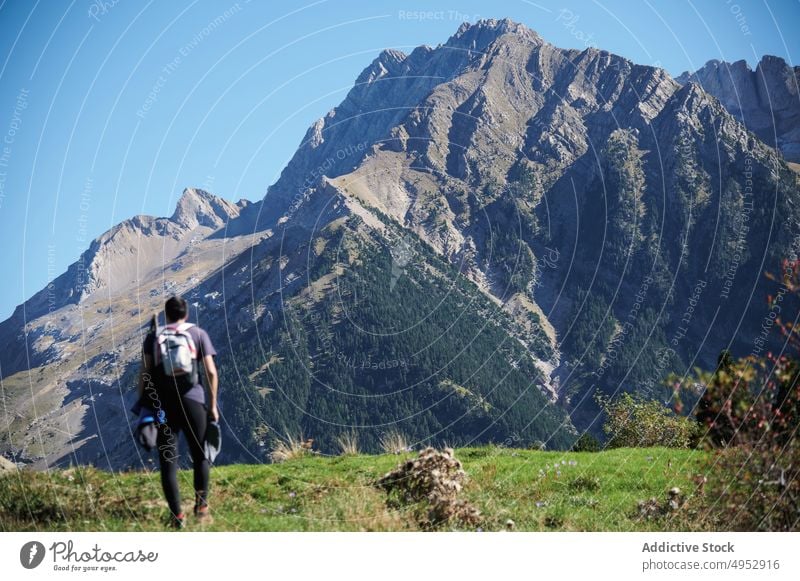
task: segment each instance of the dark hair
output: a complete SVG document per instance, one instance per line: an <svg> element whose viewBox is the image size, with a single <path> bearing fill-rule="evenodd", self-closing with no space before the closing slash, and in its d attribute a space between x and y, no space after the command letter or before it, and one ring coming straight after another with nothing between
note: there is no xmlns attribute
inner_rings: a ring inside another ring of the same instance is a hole
<svg viewBox="0 0 800 581"><path fill-rule="evenodd" d="M166 301L165 306L165 314L168 322L174 322L184 318L187 316L188 308L186 300L180 297L173 296Z"/></svg>

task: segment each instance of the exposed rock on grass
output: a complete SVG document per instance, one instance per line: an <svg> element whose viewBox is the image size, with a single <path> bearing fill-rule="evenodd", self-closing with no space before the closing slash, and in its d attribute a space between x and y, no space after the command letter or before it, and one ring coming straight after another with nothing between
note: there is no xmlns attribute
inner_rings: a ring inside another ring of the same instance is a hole
<svg viewBox="0 0 800 581"><path fill-rule="evenodd" d="M672 513L682 508L686 500L679 487L673 487L668 491L667 498L662 502L653 496L647 500L638 501L638 516L642 519L649 520Z"/></svg>
<svg viewBox="0 0 800 581"><path fill-rule="evenodd" d="M442 452L429 447L420 452L417 458L404 462L378 480L376 485L388 493L391 503L400 506L411 506L415 508L420 525L426 528L433 528L449 523L460 523L466 525L477 525L481 519L480 512L469 502L459 497L468 478L459 460L455 458L451 448L445 448Z"/></svg>
<svg viewBox="0 0 800 581"><path fill-rule="evenodd" d="M18 469L14 463L2 456L0 456L0 476L1 476L15 472Z"/></svg>

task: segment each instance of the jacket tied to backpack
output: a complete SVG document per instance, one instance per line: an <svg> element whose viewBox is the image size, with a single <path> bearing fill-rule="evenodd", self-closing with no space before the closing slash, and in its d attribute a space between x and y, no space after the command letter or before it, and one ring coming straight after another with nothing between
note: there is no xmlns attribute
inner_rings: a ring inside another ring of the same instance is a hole
<svg viewBox="0 0 800 581"><path fill-rule="evenodd" d="M154 363L156 368L161 370L166 378L173 378L177 384L190 387L198 383L198 350L192 337L187 330L194 326L192 323L185 322L178 324L170 324L160 327L156 331L154 345Z"/></svg>

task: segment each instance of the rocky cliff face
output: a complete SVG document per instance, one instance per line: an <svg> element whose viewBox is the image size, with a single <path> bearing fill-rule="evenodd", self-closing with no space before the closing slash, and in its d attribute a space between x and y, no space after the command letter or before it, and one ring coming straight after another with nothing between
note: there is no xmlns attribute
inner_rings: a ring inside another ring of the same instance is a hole
<svg viewBox="0 0 800 581"><path fill-rule="evenodd" d="M744 59L731 63L712 59L694 73L686 72L676 79L681 83L695 82L702 86L703 90L714 96L738 119L765 143L778 149L787 161L800 162L800 67L791 67L781 58L767 55L763 57L753 71Z"/></svg>
<svg viewBox="0 0 800 581"><path fill-rule="evenodd" d="M524 303L555 331L552 384L558 384L563 403L573 409L588 404L586 416L593 418L590 390L640 389L661 397L660 377L692 360L712 366L720 349L731 346L746 351L759 335L766 309L763 270L776 268L780 255L792 255L797 228L797 178L726 104L696 83L682 83L657 68L639 65L599 49L565 50L550 45L533 32L511 21L487 21L463 27L443 46L415 51L416 61L395 53L385 54L360 76L357 113L331 114L314 126L315 137L302 145L289 167L320 168L329 154L317 151L306 143L341 143L339 135L365 135L360 123L375 112L384 122L371 126L369 153L332 168L326 175L339 193L377 210L427 242L502 305ZM766 71L777 69L774 59L765 58L757 71L788 120L793 104L790 79ZM407 84L432 65L440 77L414 106L416 95L384 118L387 100L409 95ZM591 306L604 314L593 324L585 311ZM703 309L688 308L696 302L696 288L703 291ZM272 188L297 187L299 180L279 182ZM313 188L314 172L303 183Z"/></svg>
<svg viewBox="0 0 800 581"><path fill-rule="evenodd" d="M171 218L134 217L97 239L79 262L57 281L62 299L52 302L45 288L0 325L0 360L11 421L1 449L19 459L44 465L72 460L114 466L136 464L136 449L124 420L144 328L167 294L180 293L191 298L194 318L216 336L222 359L224 414L239 444L230 459L261 461L272 438L302 432L331 453L340 433L356 429L371 451L390 428L403 432L415 443L497 441L565 447L578 431L598 427L594 395L629 390L667 398L661 379L696 364L711 365L723 347L747 354L770 343L760 338L770 311L764 300L769 289L762 274L800 248L800 209L797 176L747 125L747 119L697 83L678 82L661 69L639 65L599 49L565 50L552 46L526 27L504 19L462 26L443 46L417 48L409 54L385 50L364 70L343 102L310 128L294 156L262 202L232 204L200 190L186 190Z"/></svg>

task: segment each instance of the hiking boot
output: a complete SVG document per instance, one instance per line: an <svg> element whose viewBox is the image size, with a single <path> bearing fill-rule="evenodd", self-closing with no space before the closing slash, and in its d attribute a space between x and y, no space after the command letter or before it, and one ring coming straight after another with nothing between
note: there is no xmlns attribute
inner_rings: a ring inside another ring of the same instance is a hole
<svg viewBox="0 0 800 581"><path fill-rule="evenodd" d="M212 519L209 508L207 504L199 504L194 506L194 516L198 521L206 523L211 523Z"/></svg>
<svg viewBox="0 0 800 581"><path fill-rule="evenodd" d="M185 528L185 517L184 513L180 513L176 515L171 515L169 519L169 527L178 530Z"/></svg>

